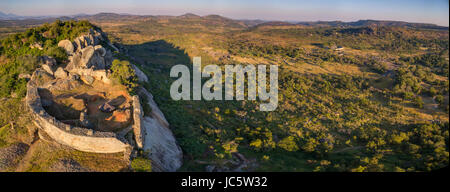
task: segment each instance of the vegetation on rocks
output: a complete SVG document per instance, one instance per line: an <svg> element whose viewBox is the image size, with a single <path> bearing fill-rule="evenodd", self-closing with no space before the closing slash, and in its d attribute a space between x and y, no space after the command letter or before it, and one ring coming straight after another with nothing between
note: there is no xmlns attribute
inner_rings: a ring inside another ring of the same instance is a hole
<svg viewBox="0 0 450 192"><path fill-rule="evenodd" d="M63 62L67 60L67 55L63 48L58 47L57 45L60 40L67 39L73 39L82 33L86 32L90 29L95 27L87 21L68 21L64 22L57 20L51 24L46 23L38 27L28 29L24 32L10 35L6 38L1 40L0 45L0 61L1 65L0 72L0 97L10 96L13 92L20 97L23 97L25 88L26 80L19 78L19 74L30 74L38 67L39 57L44 55L53 57L59 62Z"/></svg>
<svg viewBox="0 0 450 192"><path fill-rule="evenodd" d="M131 166L134 171L139 172L151 172L151 162L148 158L138 157L134 159L133 159L131 163Z"/></svg>
<svg viewBox="0 0 450 192"><path fill-rule="evenodd" d="M128 91L133 94L135 93L135 89L138 87L137 78L135 74L135 72L131 65L129 61L125 60L121 60L115 59L112 63L111 69L112 73L112 77L116 79L122 84L126 86L127 86Z"/></svg>

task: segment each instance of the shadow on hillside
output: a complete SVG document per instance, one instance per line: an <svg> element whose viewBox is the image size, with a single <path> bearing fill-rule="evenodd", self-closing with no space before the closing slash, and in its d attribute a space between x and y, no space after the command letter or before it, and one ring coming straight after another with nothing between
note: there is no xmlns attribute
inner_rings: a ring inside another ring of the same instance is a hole
<svg viewBox="0 0 450 192"><path fill-rule="evenodd" d="M168 78L171 67L175 65L180 64L191 66L191 60L184 50L171 44L166 41L162 40L156 40L158 41L147 42L142 44L132 45L122 45L127 51L133 62L137 64L141 67L155 72L162 73L162 75L167 75Z"/></svg>
<svg viewBox="0 0 450 192"><path fill-rule="evenodd" d="M135 45L119 45L127 50L129 59L134 63L146 74L149 79L149 83L141 83L153 96L159 108L164 114L177 141L184 152L185 156L185 160L189 158L194 148L202 153L207 147L198 142L198 138L201 136L199 127L198 126L202 118L213 118L212 115L199 114L198 109L203 108L205 102L201 101L176 101L171 99L170 92L170 86L177 78L170 78L170 71L172 66L180 64L185 65L192 71L192 61L185 51L164 40L159 40Z"/></svg>

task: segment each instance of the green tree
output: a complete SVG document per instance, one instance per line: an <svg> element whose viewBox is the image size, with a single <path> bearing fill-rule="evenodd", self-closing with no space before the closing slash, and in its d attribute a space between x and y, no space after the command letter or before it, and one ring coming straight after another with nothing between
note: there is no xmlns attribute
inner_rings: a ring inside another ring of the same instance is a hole
<svg viewBox="0 0 450 192"><path fill-rule="evenodd" d="M129 61L115 59L112 63L111 69L112 73L112 77L118 80L121 84L125 85L130 93L134 93L135 92L135 88L138 86L137 82L137 78L135 74L135 72L131 65Z"/></svg>

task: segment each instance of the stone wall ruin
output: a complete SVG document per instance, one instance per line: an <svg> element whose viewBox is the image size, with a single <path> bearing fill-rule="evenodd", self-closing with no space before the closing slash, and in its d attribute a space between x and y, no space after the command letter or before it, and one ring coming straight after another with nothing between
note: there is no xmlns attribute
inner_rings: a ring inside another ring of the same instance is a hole
<svg viewBox="0 0 450 192"><path fill-rule="evenodd" d="M43 57L42 65L33 74L28 82L27 86L26 105L34 118L33 122L39 129L40 136L42 131L54 141L61 144L71 147L80 151L98 153L116 153L123 152L128 159L134 146L148 153L147 157L152 161L152 171L175 171L181 167L183 155L181 149L178 145L173 134L169 128L169 124L153 99L153 97L148 91L141 87L138 95L132 97L132 114L133 122L131 126L117 133L97 131L87 128L79 127L63 123L59 120L47 113L43 106L45 100L39 93L42 89L55 90L69 90L78 85L82 81L86 84L91 85L94 80L101 81L106 84L111 84L109 68L113 58L110 50L108 50L99 45L100 42L106 43L111 49L118 50L110 42L104 41L107 39L103 32L95 30L90 30L88 34L78 37L72 42L68 40L63 40L58 43L59 46L65 49L69 56L69 63L64 67L58 65L54 59L47 57ZM134 65L139 81L148 82L147 76ZM141 105L148 105L152 109L151 114L145 114ZM129 139L128 131L133 131L134 135L134 141ZM148 103L141 103L139 97L145 97Z"/></svg>

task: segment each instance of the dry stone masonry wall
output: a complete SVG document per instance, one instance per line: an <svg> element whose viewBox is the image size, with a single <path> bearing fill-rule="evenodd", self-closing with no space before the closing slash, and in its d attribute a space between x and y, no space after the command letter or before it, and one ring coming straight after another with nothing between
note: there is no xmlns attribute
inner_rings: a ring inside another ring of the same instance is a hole
<svg viewBox="0 0 450 192"><path fill-rule="evenodd" d="M108 78L109 74L106 69L107 63L112 63L112 53L99 45L100 41L104 40L103 33L95 30L90 30L88 34L77 37L73 43L68 40L63 40L58 43L59 46L65 49L69 56L69 63L65 68L59 67L56 69L57 64L55 59L45 56L41 58L41 68L35 71L27 85L27 93L26 100L27 106L34 118L34 123L56 142L66 145L81 151L99 153L107 153L130 152L132 147L125 139L112 132L102 132L87 128L77 127L63 123L47 113L43 107L39 93L39 89L46 88L53 90L60 88L66 89L70 89L75 80L80 77L86 83L86 79L90 79L91 83L95 79L108 84L112 81ZM51 78L56 78L60 79L59 81L39 82L39 76L44 76ZM65 83L70 86L57 86L61 82Z"/></svg>
<svg viewBox="0 0 450 192"><path fill-rule="evenodd" d="M111 132L100 132L89 129L78 127L74 127L71 125L65 124L61 122L54 117L49 115L42 106L41 99L38 90L39 89L33 81L30 81L27 86L27 91L26 104L34 118L34 122L39 128L47 133L52 139L61 144L67 145L81 151L99 153L111 153L126 152L130 150L131 146L123 139L117 138L116 134Z"/></svg>
<svg viewBox="0 0 450 192"><path fill-rule="evenodd" d="M107 38L103 32L94 30L90 30L88 34L78 37L72 42L68 40L63 40L58 43L59 46L65 49L69 56L69 62L65 68L59 67L54 59L47 57L43 57L42 65L32 75L27 85L26 105L34 118L34 123L51 138L55 141L81 151L99 153L114 153L123 152L129 156L133 147L130 143L135 143L132 141L128 141L124 138L127 133L119 133L95 131L92 129L78 127L63 123L47 113L43 107L43 103L39 93L39 89L60 90L58 89L67 90L77 86L80 80L89 85L95 80L101 81L107 84L112 83L109 78L110 74L108 69L112 62L113 57L111 51L104 48L98 43L103 42L108 44L110 48L117 50L110 42L105 41ZM148 152L148 158L151 159L153 171L175 171L181 167L183 154L181 149L178 145L173 134L169 128L169 124L153 99L153 96L145 89L141 87L137 95L132 97L133 116L133 125L125 130L132 129L135 139L136 147ZM140 82L148 82L147 76L135 66L133 66ZM141 105L148 105L152 110L150 116L145 116ZM139 97L145 97L148 103L140 103ZM42 77L48 78L47 82L43 82Z"/></svg>
<svg viewBox="0 0 450 192"><path fill-rule="evenodd" d="M144 139L145 133L145 128L144 130L141 126L141 120L143 117L143 113L142 108L140 104L139 96L135 95L132 100L134 112L133 110L133 118L134 122L133 126L133 130L135 137L137 147L141 149L143 148Z"/></svg>

